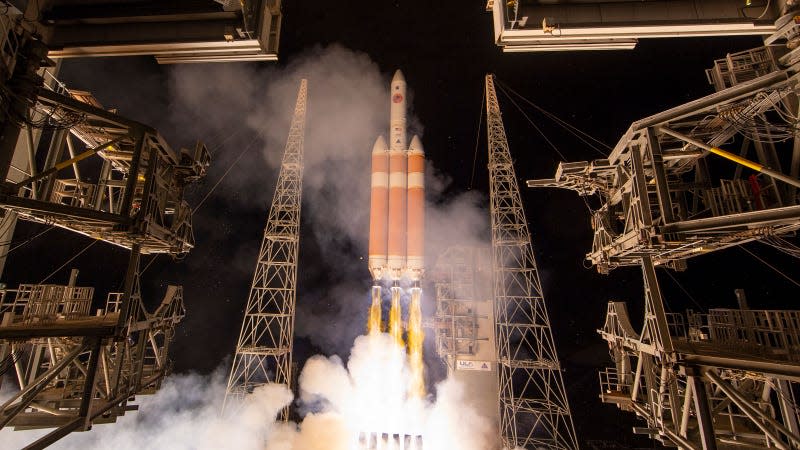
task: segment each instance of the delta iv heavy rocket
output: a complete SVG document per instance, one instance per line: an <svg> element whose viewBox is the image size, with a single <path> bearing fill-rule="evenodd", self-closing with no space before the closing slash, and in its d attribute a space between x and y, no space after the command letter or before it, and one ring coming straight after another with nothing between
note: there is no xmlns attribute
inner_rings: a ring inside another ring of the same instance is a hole
<svg viewBox="0 0 800 450"><path fill-rule="evenodd" d="M388 146L382 135L377 138L372 151L371 201L369 245L369 268L375 281L388 278L397 283L405 276L417 285L423 274L424 242L424 152L419 138L415 135L411 140L410 146L406 147L406 83L401 70L396 70L390 85L390 129Z"/></svg>
<svg viewBox="0 0 800 450"><path fill-rule="evenodd" d="M388 278L391 282L391 305L385 329L400 348L407 348L410 371L408 395L418 398L424 398L426 390L424 379L423 346L424 339L421 304L422 292L420 281L424 273L424 153L420 140L416 135L412 137L410 145L406 147L406 83L401 70L396 70L390 85L390 127L388 147L382 135L378 137L373 147L372 158L369 252L368 264L374 280L368 326L369 334L381 332L384 328L382 320L382 292L381 281ZM402 288L399 281L404 278L412 282L405 333L407 345L403 337L404 333L401 306Z"/></svg>

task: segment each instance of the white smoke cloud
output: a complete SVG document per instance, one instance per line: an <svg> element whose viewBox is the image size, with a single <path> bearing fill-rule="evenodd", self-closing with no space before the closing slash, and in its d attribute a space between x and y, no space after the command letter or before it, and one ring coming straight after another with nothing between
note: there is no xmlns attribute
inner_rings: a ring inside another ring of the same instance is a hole
<svg viewBox="0 0 800 450"><path fill-rule="evenodd" d="M105 449L130 450L144 448L182 449L203 449L226 448L255 449L263 448L263 443L272 432L274 419L278 410L291 401L292 395L284 385L267 385L253 392L235 417L225 418L220 417L220 410L225 391L225 376L223 368L208 376L193 374L169 376L156 395L136 397L141 409L136 413L129 413L119 418L116 424L106 424L94 425L91 431L71 434L54 444L51 448L62 449ZM5 427L0 433L0 440L3 448L22 448L50 430L22 431L12 431ZM3 388L7 399L11 392L7 386Z"/></svg>
<svg viewBox="0 0 800 450"><path fill-rule="evenodd" d="M121 416L116 424L95 425L91 431L71 434L54 444L53 449L101 449L132 450L142 448L185 449L356 450L360 432L378 431L422 435L424 450L482 450L493 447L491 422L469 406L463 386L451 379L438 384L436 401L406 398L406 389L410 381L405 352L387 333L357 337L346 367L340 358L316 356L308 360L299 378L300 406L311 410L299 424L274 422L278 411L292 401L292 395L283 385L266 385L253 392L243 404L230 406L231 414L220 415L225 388L224 368L209 376L193 374L169 376L157 394L138 397L139 411ZM47 432L43 430L20 432L2 429L0 439L4 448L20 448ZM11 393L6 386L2 395L7 398Z"/></svg>

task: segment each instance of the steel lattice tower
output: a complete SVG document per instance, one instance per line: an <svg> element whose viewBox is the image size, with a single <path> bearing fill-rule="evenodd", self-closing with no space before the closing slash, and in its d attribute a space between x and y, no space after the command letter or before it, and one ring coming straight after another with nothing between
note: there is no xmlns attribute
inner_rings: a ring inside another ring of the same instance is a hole
<svg viewBox="0 0 800 450"><path fill-rule="evenodd" d="M504 447L573 449L578 447L561 372L542 292L524 211L498 103L492 74L486 76L487 125L489 160L495 326L497 349L501 439Z"/></svg>
<svg viewBox="0 0 800 450"><path fill-rule="evenodd" d="M296 281L300 223L304 132L306 111L307 81L302 79L286 147L257 262L227 387L223 411L230 398L241 399L256 387L268 383L284 384L291 389L291 372L296 296ZM288 416L288 407L280 415L285 420Z"/></svg>

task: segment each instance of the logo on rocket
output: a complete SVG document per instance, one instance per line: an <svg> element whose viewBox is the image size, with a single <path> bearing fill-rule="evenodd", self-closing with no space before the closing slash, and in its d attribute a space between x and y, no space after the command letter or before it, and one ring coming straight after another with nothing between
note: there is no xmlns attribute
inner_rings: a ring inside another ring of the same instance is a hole
<svg viewBox="0 0 800 450"><path fill-rule="evenodd" d="M424 151L419 138L415 135L408 146L406 138L406 83L401 70L396 70L390 85L390 107L389 146L381 135L373 145L372 158L371 197L369 247L369 267L374 280L389 278L396 281L406 276L416 283L423 276L424 238Z"/></svg>

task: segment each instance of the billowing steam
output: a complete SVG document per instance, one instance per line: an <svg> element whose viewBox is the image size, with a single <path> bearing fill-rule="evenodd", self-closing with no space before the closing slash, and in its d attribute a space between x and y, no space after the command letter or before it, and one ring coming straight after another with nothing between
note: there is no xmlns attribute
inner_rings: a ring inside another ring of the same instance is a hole
<svg viewBox="0 0 800 450"><path fill-rule="evenodd" d="M425 450L484 450L491 447L492 427L483 417L463 403L467 395L460 384L448 379L437 386L437 399L435 403L407 400L405 389L408 379L405 352L387 333L357 338L346 367L339 357L315 356L308 360L300 376L300 406L308 411L301 424L274 422L277 412L292 400L292 394L282 386L268 385L258 389L240 406L233 405L231 414L221 418L220 409L225 389L224 368L207 377L194 375L172 375L155 395L139 397L140 411L120 417L116 425L97 425L89 432L72 434L53 445L57 449L112 449L121 450L147 448L182 449L353 450L357 448L359 433L378 430L422 436ZM0 434L4 448L22 448L45 431L13 432L4 429Z"/></svg>
<svg viewBox="0 0 800 450"><path fill-rule="evenodd" d="M408 357L386 333L360 336L366 332L369 300L366 254L369 209L370 151L376 136L388 133L388 80L395 67L379 68L368 56L335 46L313 49L283 69L238 65L188 65L171 68L170 108L174 134L207 129L207 141L217 148L210 179L216 181L241 153L242 159L210 200L261 210L268 206L301 77L310 80L305 144L303 207L304 232L300 246L315 246L319 261L301 260L300 281L313 280L302 287L295 332L332 356L314 356L308 360L299 377L300 396L295 405L305 416L299 424L274 422L276 412L291 401L291 394L279 386L269 386L254 392L234 417L220 417L227 365L210 376L178 374L169 377L158 394L137 398L141 410L121 417L116 425L96 425L90 433L74 433L58 442L53 448L165 448L174 449L219 448L292 450L353 449L359 432L386 431L423 435L425 450L496 448L494 424L465 401L470 394L455 379L438 382L433 396L408 400ZM430 268L440 252L450 245L485 245L489 220L478 196L467 194L440 201L439 194L448 187L447 178L427 165L426 260ZM223 215L206 206L194 218L199 247L212 236L224 236L229 232ZM238 249L221 269L252 273L254 258L240 258L241 253L254 254L257 249ZM1 430L0 441L11 449L31 442L42 431L16 432ZM422 134L422 126L409 114L409 133ZM433 289L424 292L422 302L433 302ZM187 298L187 310L192 314L192 299ZM200 264L188 256L187 265ZM346 364L338 355L349 355ZM415 80L408 78L410 92Z"/></svg>

